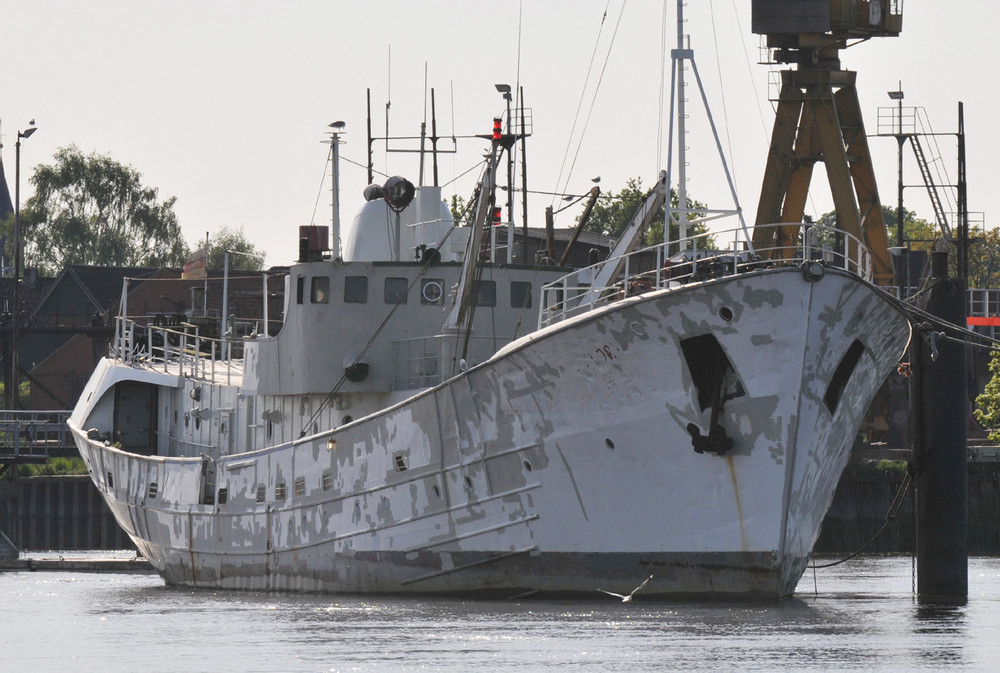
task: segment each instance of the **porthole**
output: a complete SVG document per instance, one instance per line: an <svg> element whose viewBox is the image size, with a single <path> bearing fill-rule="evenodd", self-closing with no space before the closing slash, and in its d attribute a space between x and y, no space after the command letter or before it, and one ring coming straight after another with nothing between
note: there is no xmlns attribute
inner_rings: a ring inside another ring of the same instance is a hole
<svg viewBox="0 0 1000 673"><path fill-rule="evenodd" d="M527 460L523 460L523 465L526 471L531 472L533 469L531 463Z"/></svg>
<svg viewBox="0 0 1000 673"><path fill-rule="evenodd" d="M613 441L609 438L605 438L605 443L608 449L614 450L615 449L615 445Z"/></svg>
<svg viewBox="0 0 1000 673"><path fill-rule="evenodd" d="M731 322L734 318L734 313L732 309L728 306L724 306L719 309L719 315L724 321Z"/></svg>

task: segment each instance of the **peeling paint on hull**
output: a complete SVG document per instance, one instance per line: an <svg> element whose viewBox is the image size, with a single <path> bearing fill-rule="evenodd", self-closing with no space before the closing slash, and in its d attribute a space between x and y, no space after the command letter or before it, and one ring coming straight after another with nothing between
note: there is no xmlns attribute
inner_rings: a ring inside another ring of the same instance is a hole
<svg viewBox="0 0 1000 673"><path fill-rule="evenodd" d="M791 595L802 573L863 416L878 387L904 350L908 336L907 320L892 299L849 274L830 269L819 282L808 282L796 269L756 272L630 298L537 332L507 346L486 363L392 407L331 431L264 449L221 456L213 461L215 503L200 504L207 464L201 459L134 455L86 438L89 410L80 407L69 422L95 482L123 527L168 583L186 586L265 590L498 594L537 592L571 595L631 587L652 573L645 595L779 598ZM718 419L733 445L725 456L693 451L689 424L708 430L711 412L703 407L682 340L711 334L731 364L735 375ZM846 354L857 340L864 346L831 412L828 394ZM131 369L108 364L95 377L91 406ZM163 384L161 398L177 393Z"/></svg>

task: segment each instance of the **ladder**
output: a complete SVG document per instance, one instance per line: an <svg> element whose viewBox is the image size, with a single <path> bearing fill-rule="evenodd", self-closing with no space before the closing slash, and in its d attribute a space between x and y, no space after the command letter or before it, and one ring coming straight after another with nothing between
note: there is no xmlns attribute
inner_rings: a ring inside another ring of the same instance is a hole
<svg viewBox="0 0 1000 673"><path fill-rule="evenodd" d="M910 138L912 148L925 186L934 210L936 219L946 240L952 240L952 235L937 187L935 183L918 134L913 134Z"/></svg>

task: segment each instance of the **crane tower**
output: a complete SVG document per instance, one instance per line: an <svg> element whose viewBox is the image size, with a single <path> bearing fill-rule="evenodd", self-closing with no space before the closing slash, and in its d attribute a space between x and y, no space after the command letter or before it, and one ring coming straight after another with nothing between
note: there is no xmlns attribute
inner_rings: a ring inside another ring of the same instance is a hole
<svg viewBox="0 0 1000 673"><path fill-rule="evenodd" d="M756 224L788 223L787 227L755 228L754 245L758 251L787 250L797 239L815 163L825 163L839 228L864 241L873 254L872 265L878 284L892 283L892 266L885 227L855 83L857 73L841 68L839 52L854 43L874 37L897 36L902 28L902 0L752 0L752 31L765 36L771 60L796 67L781 72L781 86L757 214Z"/></svg>

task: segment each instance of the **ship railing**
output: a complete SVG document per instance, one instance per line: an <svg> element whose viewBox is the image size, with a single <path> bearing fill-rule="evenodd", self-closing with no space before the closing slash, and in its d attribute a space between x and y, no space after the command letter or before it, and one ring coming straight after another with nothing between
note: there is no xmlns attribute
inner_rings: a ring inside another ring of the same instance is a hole
<svg viewBox="0 0 1000 673"><path fill-rule="evenodd" d="M227 384L232 382L232 375L242 375L243 368L239 341L212 338L201 335L197 325L182 323L166 325L160 324L160 316L148 316L140 320L120 317L116 318L115 335L109 350L109 357L132 366L139 366L206 380L214 380L218 377L224 377Z"/></svg>
<svg viewBox="0 0 1000 673"><path fill-rule="evenodd" d="M748 245L742 228L711 231L664 244L648 247L574 271L542 287L539 327L545 327L631 296L656 290L677 289L693 283L770 268L801 265L806 262L817 262L825 266L844 269L871 282L873 277L871 253L858 238L837 228L812 224L801 224L799 233L791 243L752 248ZM756 229L780 228L780 234L767 240L781 241L791 224L756 225Z"/></svg>

